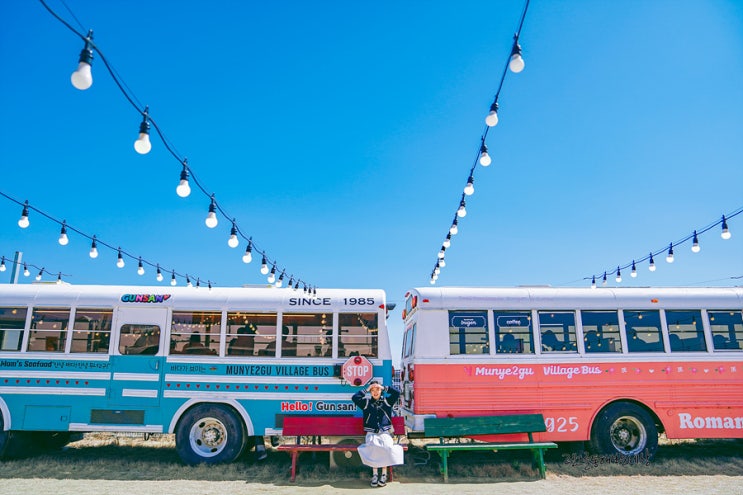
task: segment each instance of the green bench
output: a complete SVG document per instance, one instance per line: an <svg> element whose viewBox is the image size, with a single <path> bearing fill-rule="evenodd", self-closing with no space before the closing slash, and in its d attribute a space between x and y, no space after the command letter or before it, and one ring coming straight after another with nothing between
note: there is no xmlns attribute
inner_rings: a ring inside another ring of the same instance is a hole
<svg viewBox="0 0 743 495"><path fill-rule="evenodd" d="M538 466L540 475L543 480L546 476L543 451L552 448L556 448L557 444L550 442L534 442L532 433L547 431L542 414L522 414L518 415L488 416L445 418L425 418L423 437L433 438L438 437L439 443L426 444L427 451L435 451L440 455L442 463L441 471L445 482L448 481L448 457L451 452L458 451L468 451L489 450L493 451L527 449L532 451L534 464ZM524 434L528 435L528 441L508 442L484 442L474 441L467 443L454 443L445 439L467 437L481 435L498 435L501 434Z"/></svg>

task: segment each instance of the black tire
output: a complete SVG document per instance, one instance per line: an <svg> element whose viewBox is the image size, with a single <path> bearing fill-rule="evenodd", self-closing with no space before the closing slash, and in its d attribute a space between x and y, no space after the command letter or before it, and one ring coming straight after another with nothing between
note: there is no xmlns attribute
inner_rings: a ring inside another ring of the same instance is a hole
<svg viewBox="0 0 743 495"><path fill-rule="evenodd" d="M6 456L6 450L9 442L10 436L10 432L4 429L4 419L2 414L0 411L0 459L4 459Z"/></svg>
<svg viewBox="0 0 743 495"><path fill-rule="evenodd" d="M643 454L652 459L658 447L658 430L652 417L647 411L637 404L626 402L618 402L608 406L600 412L594 421L589 445L592 452L598 454L631 456Z"/></svg>
<svg viewBox="0 0 743 495"><path fill-rule="evenodd" d="M362 461L357 451L336 451L330 453L336 465L342 467L357 467L362 465ZM355 438L344 438L337 443L342 444L353 444L358 445L362 442Z"/></svg>
<svg viewBox="0 0 743 495"><path fill-rule="evenodd" d="M240 417L229 407L216 404L205 404L194 407L182 416L176 428L176 450L183 462L192 465L201 463L214 464L233 462L242 452L246 444L246 432Z"/></svg>

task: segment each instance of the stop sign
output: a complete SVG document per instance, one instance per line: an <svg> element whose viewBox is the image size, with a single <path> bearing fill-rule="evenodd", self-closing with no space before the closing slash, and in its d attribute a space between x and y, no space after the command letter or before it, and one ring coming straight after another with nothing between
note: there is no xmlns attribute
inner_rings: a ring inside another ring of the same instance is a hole
<svg viewBox="0 0 743 495"><path fill-rule="evenodd" d="M342 365L341 374L343 379L355 386L362 386L369 382L373 376L373 365L368 359L363 356L352 356Z"/></svg>

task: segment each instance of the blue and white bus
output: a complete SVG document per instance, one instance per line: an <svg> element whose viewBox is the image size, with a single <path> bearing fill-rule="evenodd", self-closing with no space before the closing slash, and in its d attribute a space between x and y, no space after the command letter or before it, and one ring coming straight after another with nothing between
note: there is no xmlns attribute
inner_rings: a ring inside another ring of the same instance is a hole
<svg viewBox="0 0 743 495"><path fill-rule="evenodd" d="M355 410L350 398L356 389L341 378L340 367L351 356L365 356L373 364L374 378L391 384L392 366L386 323L387 307L383 290L319 289L312 296L294 289L91 286L35 284L27 285L0 285L0 455L10 456L25 442L65 443L74 432L116 432L175 433L177 452L188 464L231 462L237 458L255 436L280 436L283 418L286 414L353 415Z"/></svg>

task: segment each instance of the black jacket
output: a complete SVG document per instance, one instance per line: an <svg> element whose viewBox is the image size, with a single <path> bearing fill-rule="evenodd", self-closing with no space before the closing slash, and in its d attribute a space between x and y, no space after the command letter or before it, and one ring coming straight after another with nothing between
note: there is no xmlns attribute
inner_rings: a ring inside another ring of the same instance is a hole
<svg viewBox="0 0 743 495"><path fill-rule="evenodd" d="M377 433L389 431L392 427L392 409L399 399L400 392L393 387L389 386L384 388L378 401L366 396L366 390L358 390L352 397L352 401L363 411L363 423L364 431Z"/></svg>

